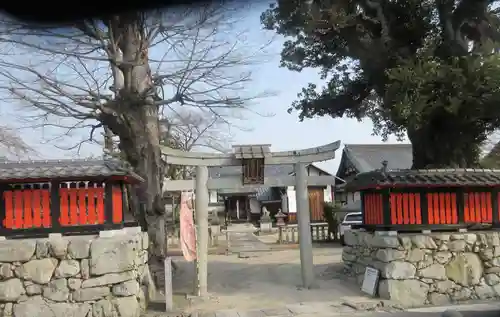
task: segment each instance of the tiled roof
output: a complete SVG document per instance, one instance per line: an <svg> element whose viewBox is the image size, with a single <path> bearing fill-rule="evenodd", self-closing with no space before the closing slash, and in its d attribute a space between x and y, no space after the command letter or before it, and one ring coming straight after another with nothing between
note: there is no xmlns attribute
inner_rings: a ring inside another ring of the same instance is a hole
<svg viewBox="0 0 500 317"><path fill-rule="evenodd" d="M73 177L79 178L86 177L92 178L101 176L105 177L118 176L128 176L138 181L144 181L140 176L135 173L122 161L109 159L94 159L82 160L59 160L37 161L0 161L0 181L5 180L40 179L69 179Z"/></svg>
<svg viewBox="0 0 500 317"><path fill-rule="evenodd" d="M345 155L352 163L359 173L372 171L381 168L383 161L388 161L388 169L407 169L411 168L413 159L411 144L346 144L343 150L343 156Z"/></svg>
<svg viewBox="0 0 500 317"><path fill-rule="evenodd" d="M430 169L426 170L397 170L384 172L381 170L358 174L352 181L346 184L346 190L350 191L354 191L365 188L372 188L378 186L398 187L403 186L420 186L424 187L429 185L434 186L452 187L459 186L500 186L500 170L478 169Z"/></svg>
<svg viewBox="0 0 500 317"><path fill-rule="evenodd" d="M235 154L235 158L238 159L264 158L270 155L270 145L268 144L256 144L254 145L239 145L233 146L233 153Z"/></svg>

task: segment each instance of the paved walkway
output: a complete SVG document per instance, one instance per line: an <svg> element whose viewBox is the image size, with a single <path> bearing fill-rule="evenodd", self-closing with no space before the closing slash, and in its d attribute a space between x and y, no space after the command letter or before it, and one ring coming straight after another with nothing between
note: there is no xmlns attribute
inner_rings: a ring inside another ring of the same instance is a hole
<svg viewBox="0 0 500 317"><path fill-rule="evenodd" d="M231 253L240 253L254 252L269 251L272 249L270 247L258 239L254 234L256 228L251 224L243 223L241 224L233 224L228 227L227 232L229 241L228 242L228 251Z"/></svg>
<svg viewBox="0 0 500 317"><path fill-rule="evenodd" d="M231 253L238 253L266 251L270 251L270 247L264 243L259 240L252 232L237 232L233 231L229 233L229 248L228 248Z"/></svg>

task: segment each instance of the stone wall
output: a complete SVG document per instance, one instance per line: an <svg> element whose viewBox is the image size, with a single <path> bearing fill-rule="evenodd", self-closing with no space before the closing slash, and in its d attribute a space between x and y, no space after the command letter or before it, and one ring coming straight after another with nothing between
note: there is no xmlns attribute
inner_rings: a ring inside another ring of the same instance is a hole
<svg viewBox="0 0 500 317"><path fill-rule="evenodd" d="M148 237L146 233L129 233L122 231L120 235L109 237L85 236L62 237L56 235L46 239L0 240L0 316L5 317L109 317L138 317L146 304L146 289L142 282L147 273L147 255Z"/></svg>
<svg viewBox="0 0 500 317"><path fill-rule="evenodd" d="M377 293L381 298L398 301L405 306L420 306L426 304L439 305L454 302L477 299L498 299L500 295L500 241L498 232L484 231L471 233L401 234L392 236L370 233L360 230L346 231L345 238L346 245L343 251L344 271L349 275L356 277L357 281L361 286L365 269L368 265L380 270L381 275Z"/></svg>

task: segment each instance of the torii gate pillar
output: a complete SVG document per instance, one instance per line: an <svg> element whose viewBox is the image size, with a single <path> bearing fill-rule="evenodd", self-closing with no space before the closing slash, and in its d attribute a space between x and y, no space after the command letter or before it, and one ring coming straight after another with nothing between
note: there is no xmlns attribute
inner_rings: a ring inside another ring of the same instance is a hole
<svg viewBox="0 0 500 317"><path fill-rule="evenodd" d="M197 296L204 297L208 295L208 284L207 280L208 272L208 245L209 241L208 226L208 214L209 196L207 184L208 182L208 170L207 166L196 166L195 195L195 214L196 222L195 220L197 235L197 256L198 284L196 288Z"/></svg>
<svg viewBox="0 0 500 317"><path fill-rule="evenodd" d="M310 288L314 287L314 277L313 250L310 225L310 215L307 182L307 171L305 163L295 163L295 179L296 183L295 190L296 194L297 216L299 236L299 242L302 280L304 288Z"/></svg>

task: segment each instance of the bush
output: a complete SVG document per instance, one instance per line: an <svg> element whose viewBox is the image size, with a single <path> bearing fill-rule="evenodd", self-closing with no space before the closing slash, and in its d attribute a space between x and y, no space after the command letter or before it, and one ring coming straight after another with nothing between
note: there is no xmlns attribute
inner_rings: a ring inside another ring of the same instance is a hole
<svg viewBox="0 0 500 317"><path fill-rule="evenodd" d="M333 240L336 241L338 240L338 227L339 223L338 218L336 214L340 209L340 207L336 204L332 202L329 202L324 204L323 216L328 225L329 238L333 237Z"/></svg>

